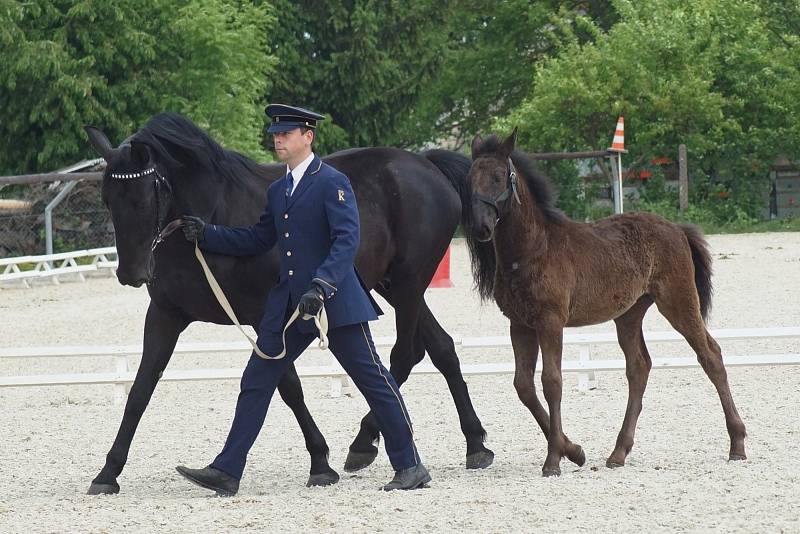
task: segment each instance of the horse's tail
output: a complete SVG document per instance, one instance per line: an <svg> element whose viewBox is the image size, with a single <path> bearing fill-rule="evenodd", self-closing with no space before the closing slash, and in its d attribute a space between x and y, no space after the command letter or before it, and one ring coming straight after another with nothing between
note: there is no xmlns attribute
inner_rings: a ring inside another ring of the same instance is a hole
<svg viewBox="0 0 800 534"><path fill-rule="evenodd" d="M443 173L459 195L461 200L462 210L461 219L462 225L466 225L470 210L469 207L471 197L469 185L467 178L471 165L471 161L466 155L453 151L436 149L423 152L422 155L430 161Z"/></svg>
<svg viewBox="0 0 800 534"><path fill-rule="evenodd" d="M701 314L704 321L706 320L711 309L713 288L711 280L712 272L712 260L708 245L700 229L696 225L682 224L680 226L687 238L690 248L695 271L695 284L700 302Z"/></svg>
<svg viewBox="0 0 800 534"><path fill-rule="evenodd" d="M471 189L468 179L471 161L466 155L452 151L435 149L424 152L422 155L430 161L445 175L460 197L461 203L461 223L465 236L471 260L472 271L475 287L483 300L490 300L493 296L496 262L494 247L491 242L480 242L475 239L472 231L471 202Z"/></svg>

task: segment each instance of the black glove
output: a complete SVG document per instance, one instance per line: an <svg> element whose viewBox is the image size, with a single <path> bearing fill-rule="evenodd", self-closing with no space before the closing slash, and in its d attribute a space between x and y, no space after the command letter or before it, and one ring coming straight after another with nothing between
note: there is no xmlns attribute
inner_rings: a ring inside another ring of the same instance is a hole
<svg viewBox="0 0 800 534"><path fill-rule="evenodd" d="M307 315L316 316L324 305L324 292L318 284L312 283L308 291L301 296L298 306L300 316L304 318Z"/></svg>
<svg viewBox="0 0 800 534"><path fill-rule="evenodd" d="M183 215L181 218L184 224L182 229L186 239L191 242L198 242L203 240L204 234L204 228L206 223L201 219L195 216Z"/></svg>

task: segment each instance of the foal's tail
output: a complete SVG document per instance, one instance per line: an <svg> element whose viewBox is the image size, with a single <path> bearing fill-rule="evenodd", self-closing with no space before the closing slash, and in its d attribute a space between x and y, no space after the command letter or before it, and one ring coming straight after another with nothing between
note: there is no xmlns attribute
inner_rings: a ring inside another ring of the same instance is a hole
<svg viewBox="0 0 800 534"><path fill-rule="evenodd" d="M695 283L699 298L702 318L706 321L711 308L711 304L713 289L711 280L712 272L712 261L710 252L706 241L700 229L693 225L684 224L679 225L688 239L695 271Z"/></svg>

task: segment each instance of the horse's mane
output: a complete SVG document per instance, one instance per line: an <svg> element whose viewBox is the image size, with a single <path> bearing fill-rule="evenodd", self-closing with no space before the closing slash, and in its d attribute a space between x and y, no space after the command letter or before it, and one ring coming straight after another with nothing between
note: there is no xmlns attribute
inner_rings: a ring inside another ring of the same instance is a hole
<svg viewBox="0 0 800 534"><path fill-rule="evenodd" d="M155 152L157 157L171 166L180 167L196 166L207 170L214 176L243 183L249 178L261 175L258 164L240 153L224 148L203 130L186 117L174 112L167 112L153 116L129 141L147 144Z"/></svg>
<svg viewBox="0 0 800 534"><path fill-rule="evenodd" d="M555 206L555 196L552 184L548 177L539 170L532 159L526 153L514 149L511 158L518 172L525 180L527 186L534 198L536 204L548 221L556 222L564 220L567 216ZM492 134L484 140L473 154L473 159L486 155L491 155L501 150L502 141Z"/></svg>

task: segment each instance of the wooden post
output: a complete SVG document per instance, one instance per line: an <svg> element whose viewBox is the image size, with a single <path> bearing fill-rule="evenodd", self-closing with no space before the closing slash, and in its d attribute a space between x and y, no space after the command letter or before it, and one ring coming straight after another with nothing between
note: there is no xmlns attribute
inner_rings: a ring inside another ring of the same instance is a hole
<svg viewBox="0 0 800 534"><path fill-rule="evenodd" d="M686 144L679 144L679 203L680 211L685 211L688 207L688 182L687 161Z"/></svg>

